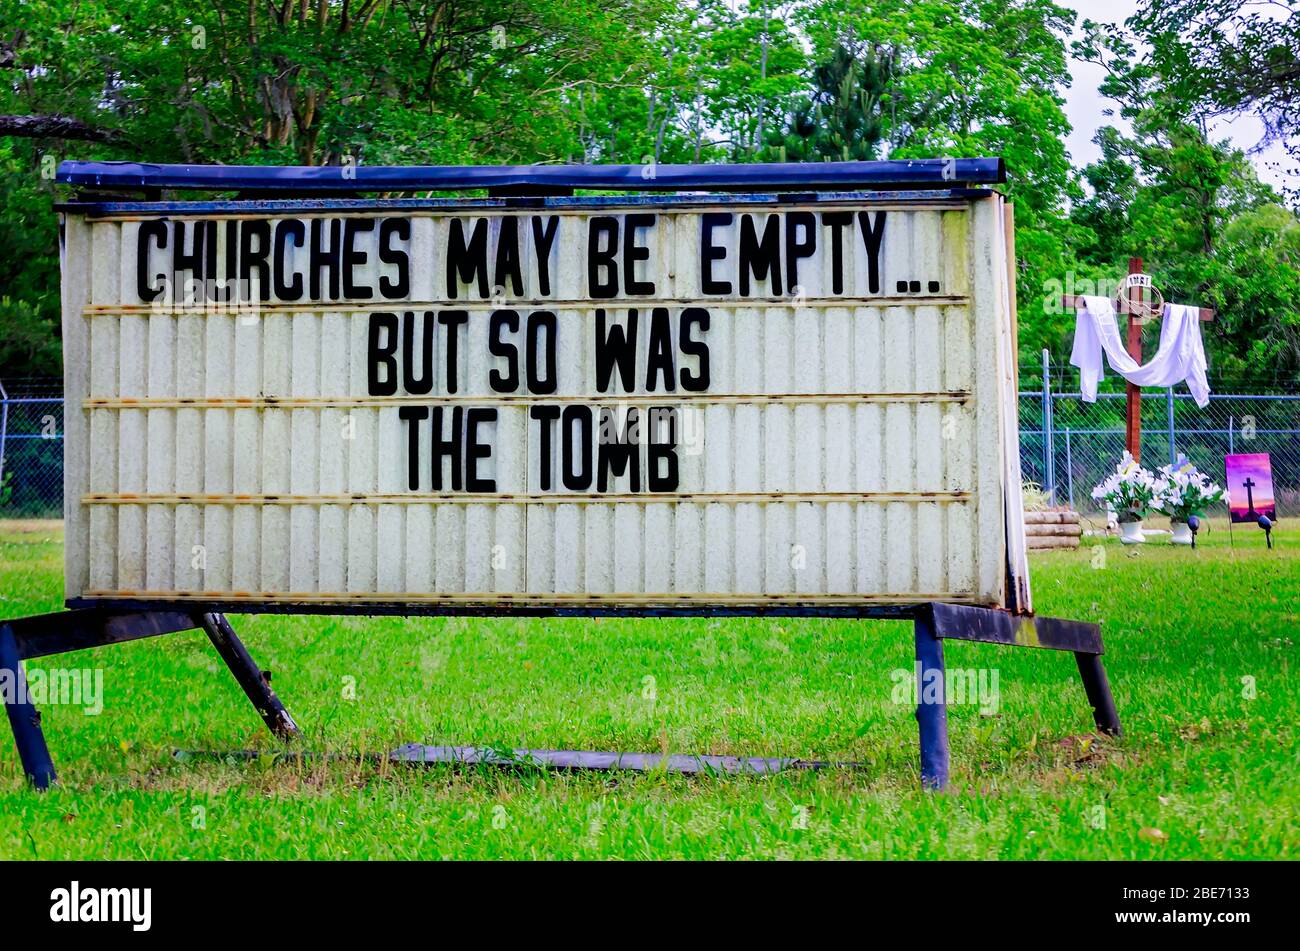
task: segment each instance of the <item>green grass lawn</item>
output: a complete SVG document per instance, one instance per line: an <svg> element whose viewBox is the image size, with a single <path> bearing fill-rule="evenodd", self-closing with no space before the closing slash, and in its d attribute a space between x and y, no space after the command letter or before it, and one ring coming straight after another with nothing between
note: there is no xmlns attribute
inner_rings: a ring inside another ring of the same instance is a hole
<svg viewBox="0 0 1300 951"><path fill-rule="evenodd" d="M26 790L8 731L0 740L0 858L1005 858L1273 858L1293 856L1300 838L1300 681L1293 667L1300 622L1300 524L1283 523L1271 553L1257 529L1205 533L1196 553L1153 541L1135 551L1108 540L1103 551L1047 552L1032 564L1039 613L1103 622L1108 670L1126 733L1122 741L1097 740L1071 655L947 641L948 666L997 670L1001 705L994 716L967 705L950 710L954 792L928 795L918 789L917 734L911 706L893 703L893 671L913 664L909 624L779 619L608 620L233 618L233 623L305 731L307 749L374 753L408 742L762 755L853 761L861 768L747 777L699 777L408 767L345 760L307 763L176 760L173 749L277 748L200 631L35 661L32 665L104 668L104 709L97 717L70 706L43 708L45 728L63 785L42 796ZM59 523L0 523L0 617L51 611L61 606L62 549Z"/></svg>

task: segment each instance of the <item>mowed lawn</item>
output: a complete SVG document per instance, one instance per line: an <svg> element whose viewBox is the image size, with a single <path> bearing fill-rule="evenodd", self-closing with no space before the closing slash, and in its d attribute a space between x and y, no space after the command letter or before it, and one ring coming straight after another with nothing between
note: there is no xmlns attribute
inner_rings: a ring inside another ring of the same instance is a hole
<svg viewBox="0 0 1300 951"><path fill-rule="evenodd" d="M234 624L306 732L306 750L372 754L408 742L762 755L853 762L856 767L758 777L593 774L397 766L352 757L302 763L177 759L173 751L278 748L200 631L34 661L33 666L103 667L105 705L97 717L70 706L44 706L44 725L63 784L43 796L26 790L8 729L0 740L0 858L625 858L1292 858L1300 841L1300 681L1295 668L1300 626L1300 523L1284 520L1271 553L1260 530L1214 526L1195 553L1154 540L1136 551L1106 541L1103 560L1093 549L1035 557L1033 583L1039 613L1102 621L1107 665L1126 735L1122 741L1097 740L1071 655L947 641L948 665L997 672L1000 706L992 716L971 704L950 710L954 792L928 795L918 789L916 728L911 705L895 702L896 671L913 665L909 624L781 619L531 620L235 617ZM51 611L61 606L62 549L59 523L0 523L0 617Z"/></svg>

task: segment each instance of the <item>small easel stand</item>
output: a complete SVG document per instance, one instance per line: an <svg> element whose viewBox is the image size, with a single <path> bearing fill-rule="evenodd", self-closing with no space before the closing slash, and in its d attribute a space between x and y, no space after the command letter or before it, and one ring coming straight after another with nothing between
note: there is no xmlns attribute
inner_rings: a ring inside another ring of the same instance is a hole
<svg viewBox="0 0 1300 951"><path fill-rule="evenodd" d="M51 614L0 621L0 683L8 680L4 701L25 775L37 790L47 789L57 776L41 726L40 715L28 698L22 664L25 660L199 628L203 629L273 735L285 741L300 736L299 728L270 686L270 675L259 668L230 625L218 604L202 610L177 606L75 608ZM934 602L908 607L870 607L848 616L909 619L914 622L921 783L927 790L944 790L949 784L948 697L942 641L952 639L1073 652L1098 732L1120 737L1121 727L1101 658L1103 650L1099 625L1046 617L1025 616L988 608ZM558 768L581 769L667 769L672 771L773 772L782 769L823 765L792 760L641 754L518 750L512 763L524 759ZM405 762L495 762L492 752L469 747L424 747L412 744L391 755ZM386 612L366 609L365 613L405 613L409 610Z"/></svg>
<svg viewBox="0 0 1300 951"><path fill-rule="evenodd" d="M1117 300L1117 311L1128 316L1126 342L1128 352L1139 364L1143 364L1142 335L1142 324L1148 320L1157 318L1162 307L1153 304L1149 297L1160 297L1159 291L1152 286L1149 278L1143 271L1143 258L1130 257L1128 267L1128 277L1121 289L1121 295ZM1126 447L1136 463L1141 461L1141 387L1128 381L1126 385ZM1079 296L1064 295L1061 302L1065 308L1076 309L1083 305ZM1198 311L1201 322L1211 322L1215 316L1214 309L1202 307Z"/></svg>

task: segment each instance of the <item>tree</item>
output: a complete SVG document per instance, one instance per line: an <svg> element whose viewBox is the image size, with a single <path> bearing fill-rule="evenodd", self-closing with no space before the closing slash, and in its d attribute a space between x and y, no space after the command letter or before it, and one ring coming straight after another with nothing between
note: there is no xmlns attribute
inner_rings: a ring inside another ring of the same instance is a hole
<svg viewBox="0 0 1300 951"><path fill-rule="evenodd" d="M852 157L1002 156L1006 161L1009 179L1006 190L1016 206L1017 285L1022 349L1031 352L1059 335L1059 318L1043 310L1043 287L1071 267L1072 226L1066 213L1069 199L1083 197L1063 142L1070 127L1064 113L1062 89L1070 82L1065 43L1075 18L1072 12L1046 0L894 0L866 4L853 0L820 0L799 9L799 21L811 44L826 87L850 73L841 49L849 50L865 67L848 94L831 100L853 105L838 122L825 123L825 132L809 129L814 148L803 153L787 148L792 157L841 158L846 144ZM797 124L785 137L790 140L800 132ZM833 149L815 147L829 139Z"/></svg>
<svg viewBox="0 0 1300 951"><path fill-rule="evenodd" d="M66 0L0 0L0 281L8 301L0 306L0 373L57 373L58 283L57 220L50 210L54 163L64 157L195 163L298 164L438 164L558 161L583 157L582 103L599 92L630 90L639 95L657 52L642 41L670 19L668 0L238 0L215 0L199 5L170 0L117 0L112 4Z"/></svg>
<svg viewBox="0 0 1300 951"><path fill-rule="evenodd" d="M1232 344L1214 349L1217 375L1237 379L1244 377L1273 386L1294 386L1300 379L1300 221L1295 212L1273 201L1241 213L1228 222L1221 235L1218 280L1213 289L1213 300L1221 311L1217 336Z"/></svg>
<svg viewBox="0 0 1300 951"><path fill-rule="evenodd" d="M773 129L778 129L795 97L804 91L807 57L788 20L786 5L766 0L754 0L723 19L710 32L705 46L706 96L705 113L727 160L742 162L767 158L767 141Z"/></svg>
<svg viewBox="0 0 1300 951"><path fill-rule="evenodd" d="M899 51L893 48L846 38L837 43L826 61L812 69L812 92L797 105L791 116L788 129L779 143L787 159L795 161L832 161L869 160L879 158L888 129L885 105L894 81L894 63Z"/></svg>
<svg viewBox="0 0 1300 951"><path fill-rule="evenodd" d="M1107 126L1096 138L1103 158L1083 171L1093 193L1074 207L1073 217L1083 237L1078 246L1082 261L1120 275L1128 255L1139 254L1168 301L1208 304L1221 312L1218 320L1205 326L1212 381L1295 382L1300 379L1300 318L1294 292L1300 279L1296 254L1297 220L1270 188L1259 182L1245 153L1209 136L1204 108L1195 100L1187 100L1185 85L1137 53L1139 46L1125 32L1089 24L1078 54L1101 63L1108 71L1100 91L1120 103L1120 114L1132 124L1131 135ZM1155 326L1143 329L1154 336Z"/></svg>
<svg viewBox="0 0 1300 951"><path fill-rule="evenodd" d="M634 82L648 55L637 38L663 15L664 0L322 0L315 2L213 0L202 7L170 0L121 0L113 5L2 1L8 36L0 66L14 75L0 112L62 118L113 142L115 132L128 131L133 157L201 162L246 161L316 165L397 153L408 161L464 158L467 150L511 161L563 156L572 138L569 92L585 86Z"/></svg>
<svg viewBox="0 0 1300 951"><path fill-rule="evenodd" d="M1112 265L1123 255L1137 252L1130 210L1136 198L1139 186L1137 170L1128 149L1128 143L1116 128L1107 126L1097 132L1094 141L1101 149L1101 158L1083 169L1082 174L1090 193L1073 205L1072 220L1082 228L1078 235L1077 252L1083 260L1093 264Z"/></svg>
<svg viewBox="0 0 1300 951"><path fill-rule="evenodd" d="M1211 329L1232 352L1253 352L1249 335L1291 326L1268 287L1291 288L1292 246L1266 242L1278 198L1255 181L1248 159L1207 135L1206 116L1249 108L1265 116L1271 135L1295 134L1297 15L1278 4L1244 6L1224 0L1145 0L1129 31L1091 24L1077 52L1109 69L1102 93L1116 98L1133 131L1100 130L1101 160L1078 174L1069 163L1062 92L1070 82L1066 45L1075 14L1049 0L386 0L210 0L198 5L177 0L0 0L0 368L0 372L56 372L59 307L53 167L63 157L253 164L811 161L882 158L1002 156L1008 167L1007 193L1016 206L1016 286L1023 351L1067 347L1070 323L1044 304L1046 290L1067 274L1116 274L1128 253L1142 252L1162 283L1180 297L1240 309ZM1267 361L1288 374L1295 363L1286 333Z"/></svg>
<svg viewBox="0 0 1300 951"><path fill-rule="evenodd" d="M1293 157L1300 158L1300 8L1293 3L1277 2L1245 4L1237 0L1145 0L1130 25L1148 40L1150 51L1145 61L1182 100L1206 104L1210 110L1228 114L1253 111L1264 121L1268 139L1281 141Z"/></svg>

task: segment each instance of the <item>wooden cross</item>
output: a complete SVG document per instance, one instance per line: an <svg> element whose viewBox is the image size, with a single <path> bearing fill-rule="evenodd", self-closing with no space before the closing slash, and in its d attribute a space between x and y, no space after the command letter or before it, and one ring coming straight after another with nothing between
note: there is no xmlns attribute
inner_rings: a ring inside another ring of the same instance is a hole
<svg viewBox="0 0 1300 951"><path fill-rule="evenodd" d="M1137 285L1128 288L1125 297L1119 301L1119 312L1128 315L1127 338L1127 351L1140 365L1143 361L1141 327L1142 320L1135 318L1131 305L1145 303L1146 289ZM1141 409L1141 388L1133 383L1126 383L1126 447L1135 461L1140 461ZM1127 272L1131 275L1143 273L1143 260L1139 257L1130 257ZM1061 300L1064 307L1073 309L1083 305L1080 296L1064 295ZM1204 322L1213 321L1216 311L1202 306L1199 310L1199 319Z"/></svg>

